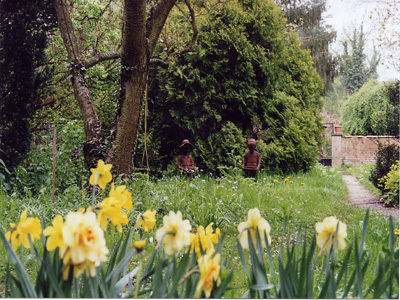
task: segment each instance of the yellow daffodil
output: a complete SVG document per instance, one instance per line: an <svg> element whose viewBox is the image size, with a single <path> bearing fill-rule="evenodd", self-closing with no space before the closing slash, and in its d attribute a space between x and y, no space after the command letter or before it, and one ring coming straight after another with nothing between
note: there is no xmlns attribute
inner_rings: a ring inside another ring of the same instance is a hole
<svg viewBox="0 0 400 300"><path fill-rule="evenodd" d="M36 239L40 239L41 229L41 224L39 218L28 218L27 215L28 212L26 208L25 211L21 214L19 224L9 223L12 229L5 234L6 239L10 241L12 246L15 251L19 248L21 244L26 248L30 248L29 235L32 241Z"/></svg>
<svg viewBox="0 0 400 300"><path fill-rule="evenodd" d="M92 174L91 175L89 181L90 184L93 185L96 183L100 188L104 190L107 183L108 183L112 180L112 176L110 171L112 167L112 164L105 164L103 160L99 160L98 163L97 168L91 168L90 170Z"/></svg>
<svg viewBox="0 0 400 300"><path fill-rule="evenodd" d="M96 276L96 268L103 262L107 260L108 249L107 249L103 231L96 219L95 212L89 211L85 213L79 212L71 212L66 216L66 220L62 230L65 245L60 250L60 255L63 259L63 262L65 266L63 275L66 280L68 277L68 272L71 265L73 268L74 277L78 277L84 273L88 276L92 277Z"/></svg>
<svg viewBox="0 0 400 300"><path fill-rule="evenodd" d="M206 253L209 249L213 249L213 243L218 243L220 232L219 228L217 228L214 234L213 229L212 227L213 223L210 223L206 228L205 230L204 227L200 225L197 230L197 234L190 233L190 252L194 249L197 255L199 256L203 253L201 253L201 248Z"/></svg>
<svg viewBox="0 0 400 300"><path fill-rule="evenodd" d="M315 225L316 231L318 234L316 238L317 244L321 249L328 249L329 245L329 238L332 234L331 246L333 246L335 241L335 237L337 237L338 250L342 250L346 247L345 239L347 236L347 228L346 224L342 223L334 216L326 217L322 222L317 222ZM337 228L337 233L336 231Z"/></svg>
<svg viewBox="0 0 400 300"><path fill-rule="evenodd" d="M220 255L218 252L212 259L213 249L206 254L198 258L198 264L200 272L200 277L196 289L195 297L200 297L202 292L204 292L205 297L209 298L214 287L219 286L221 282L220 271Z"/></svg>
<svg viewBox="0 0 400 300"><path fill-rule="evenodd" d="M112 183L109 195L109 197L117 199L120 202L120 206L126 209L127 212L131 212L129 211L133 208L132 201L132 193L129 192L124 185L120 186L118 186L115 190L114 185L114 183Z"/></svg>
<svg viewBox="0 0 400 300"><path fill-rule="evenodd" d="M122 232L122 224L128 224L128 218L126 212L122 212L121 202L114 198L110 197L102 201L100 205L100 209L98 214L97 219L100 224L102 229L106 231L109 223L111 222L113 225L117 226L118 232Z"/></svg>
<svg viewBox="0 0 400 300"><path fill-rule="evenodd" d="M239 241L241 245L244 249L249 249L248 238L248 228L254 245L256 245L256 229L258 228L259 233L261 240L262 246L265 247L266 243L264 233L267 235L268 243L271 244L270 231L271 229L269 223L265 219L261 217L260 211L256 208L249 210L248 214L248 218L246 222L242 222L238 225L239 237Z"/></svg>
<svg viewBox="0 0 400 300"><path fill-rule="evenodd" d="M49 236L46 243L46 247L48 251L52 251L58 247L59 248L60 248L64 245L64 241L62 233L62 229L64 224L63 222L63 218L61 215L57 215L53 220L52 222L53 226L48 226L43 232L44 236Z"/></svg>
<svg viewBox="0 0 400 300"><path fill-rule="evenodd" d="M137 220L137 224L136 228L140 228L142 226L144 230L145 231L152 230L150 229L154 228L156 221L155 214L156 216L156 210L153 211L149 209L144 213L143 214L139 214Z"/></svg>
<svg viewBox="0 0 400 300"><path fill-rule="evenodd" d="M139 252L141 252L144 248L146 244L146 241L144 240L138 240L133 242L133 247Z"/></svg>
<svg viewBox="0 0 400 300"><path fill-rule="evenodd" d="M175 252L181 250L185 246L190 245L190 232L192 228L188 220L182 220L182 215L180 211L176 213L170 210L169 215L163 217L163 227L159 228L156 233L156 239L159 244L163 243L166 254L171 255Z"/></svg>

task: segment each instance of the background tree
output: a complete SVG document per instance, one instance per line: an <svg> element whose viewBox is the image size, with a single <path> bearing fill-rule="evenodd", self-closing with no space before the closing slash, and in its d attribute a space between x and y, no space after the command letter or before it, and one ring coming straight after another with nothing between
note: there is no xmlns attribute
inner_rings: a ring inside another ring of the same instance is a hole
<svg viewBox="0 0 400 300"><path fill-rule="evenodd" d="M324 24L324 21L322 15L326 10L326 0L279 0L278 2L285 14L289 26L294 26L299 36L301 42L302 48L310 50L311 56L313 57L314 65L324 82L324 92L329 91L335 75L336 60L329 50L329 45L336 39L336 31L329 25Z"/></svg>
<svg viewBox="0 0 400 300"><path fill-rule="evenodd" d="M265 142L263 166L271 170L288 172L307 169L316 161L320 139L321 127L318 111L321 106L320 95L322 85L317 72L312 65L312 59L308 52L302 50L297 35L293 33L287 33L285 29L285 20L278 6L272 1L243 1L225 2L210 9L199 31L198 43L194 51L181 56L167 66L159 66L151 77L149 89L150 109L150 124L153 130L152 136L160 146L159 153L165 167L169 164L177 147L183 138L188 138L195 143L194 156L200 158L197 164L206 170L215 170L219 161L225 160L223 156L218 154L219 148L224 147L225 153L232 152L232 157L243 154L240 149L246 145L236 145L236 140L231 143L231 148L227 149L225 137L233 133L241 132L245 139L251 136Z"/></svg>
<svg viewBox="0 0 400 300"><path fill-rule="evenodd" d="M0 157L10 169L18 165L29 150L32 136L30 122L32 116L40 103L40 98L47 94L45 85L51 75L51 68L44 66L45 51L48 36L55 24L54 11L49 1L37 0L32 1L20 0L0 0L0 128Z"/></svg>
<svg viewBox="0 0 400 300"><path fill-rule="evenodd" d="M398 1L384 0L374 0L369 2L373 2L375 8L370 14L370 18L376 20L375 25L379 34L377 41L380 52L388 52L383 57L384 62L393 66L400 73L400 20L399 16L400 12L400 4Z"/></svg>
<svg viewBox="0 0 400 300"><path fill-rule="evenodd" d="M350 95L360 89L363 84L372 78L377 78L377 66L379 63L380 58L376 50L367 65L367 57L364 51L365 41L365 35L361 26L361 30L354 29L352 37L344 41L343 42L344 53L341 57L340 66L340 74L343 78L343 82L347 90Z"/></svg>
<svg viewBox="0 0 400 300"><path fill-rule="evenodd" d="M399 101L400 97L399 93L400 87L400 81L389 81L384 83L380 83L375 80L371 80L364 84L360 90L353 94L345 104L341 121L345 133L353 135L399 135L399 112L400 106Z"/></svg>

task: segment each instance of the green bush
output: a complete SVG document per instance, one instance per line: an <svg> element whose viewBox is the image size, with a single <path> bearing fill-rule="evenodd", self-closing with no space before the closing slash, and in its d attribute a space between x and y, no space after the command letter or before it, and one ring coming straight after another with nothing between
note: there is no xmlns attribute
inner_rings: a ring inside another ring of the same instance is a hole
<svg viewBox="0 0 400 300"><path fill-rule="evenodd" d="M399 205L399 195L400 197L399 188L399 161L397 160L396 164L392 165L388 174L379 180L384 187L388 192L382 197L382 200L389 206L393 206L398 207Z"/></svg>
<svg viewBox="0 0 400 300"><path fill-rule="evenodd" d="M345 104L342 115L341 123L343 126L343 132L353 135L393 135L398 136L399 134L399 96L400 81L389 81L384 83L380 83L374 80L371 80L364 84L359 91L353 94Z"/></svg>
<svg viewBox="0 0 400 300"><path fill-rule="evenodd" d="M186 138L199 144L200 149L195 151L202 157L214 152L213 143L223 137L227 122L232 122L245 139L258 135L268 147L264 164L265 168L287 173L299 170L307 170L316 160L321 142L321 133L323 128L320 123L319 110L322 106L320 99L322 83L313 65L311 55L302 49L297 35L286 32L284 18L278 6L272 1L243 1L225 2L204 17L195 50L179 57L166 67L161 65L153 71L149 84L149 100L150 112L149 121L156 143L160 143L159 156L168 164L181 140ZM230 144L226 141L225 154L220 157L228 157L229 153L245 155L237 151L237 138ZM213 172L223 163L220 159L219 163L197 162ZM225 163L233 164L232 158Z"/></svg>
<svg viewBox="0 0 400 300"><path fill-rule="evenodd" d="M216 170L219 166L240 167L242 163L243 157L246 150L246 141L240 129L235 126L232 122L227 122L221 129L219 132L211 135L205 140L198 140L195 144L196 146L193 152L193 155L196 159L196 166L202 169L209 170Z"/></svg>
<svg viewBox="0 0 400 300"><path fill-rule="evenodd" d="M381 184L380 179L387 175L390 172L392 165L396 164L396 162L399 158L399 147L393 144L389 145L379 144L378 146L378 150L376 154L376 167L371 173L370 179L374 186L384 192L388 191L385 186Z"/></svg>

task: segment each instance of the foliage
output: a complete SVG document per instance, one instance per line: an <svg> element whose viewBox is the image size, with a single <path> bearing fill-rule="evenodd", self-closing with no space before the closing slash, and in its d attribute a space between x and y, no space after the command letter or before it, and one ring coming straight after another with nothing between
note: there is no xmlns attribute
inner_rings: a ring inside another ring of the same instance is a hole
<svg viewBox="0 0 400 300"><path fill-rule="evenodd" d="M329 115L333 115L335 118L339 118L341 116L343 107L348 99L348 94L344 85L342 76L336 76L333 83L330 88L324 96L324 109Z"/></svg>
<svg viewBox="0 0 400 300"><path fill-rule="evenodd" d="M378 144L378 150L376 154L376 167L372 172L370 178L371 181L374 185L376 187L382 191L387 191L386 187L380 183L380 179L387 175L390 172L392 165L395 165L399 157L399 147L393 144L386 145L382 144Z"/></svg>
<svg viewBox="0 0 400 300"><path fill-rule="evenodd" d="M289 237L286 248L281 245L279 251L279 261L278 270L274 270L272 263L271 249L267 245L267 255L269 263L269 269L266 268L262 250L260 234L257 234L256 246L253 246L251 235L249 235L250 259L248 263L239 242L238 246L244 268L250 276L249 285L250 289L247 295L253 298L282 298L286 299L295 298L299 299L318 298L326 298L333 299L338 297L343 298L349 297L370 298L398 298L398 276L397 272L399 247L395 241L392 219L390 219L390 243L389 248L385 250L385 254L381 254L375 266L371 266L371 261L365 243L367 232L369 215L368 211L364 218L362 235L359 243L356 235L351 244L345 251L344 256L340 256L335 249L338 239L332 237L337 233L338 229L331 233L332 242L328 240L329 249L325 252L321 250L316 256L315 233L309 245L300 231L295 235ZM365 272L370 267L374 268L376 272L374 281L366 287ZM290 238L294 239L294 243L290 243ZM354 265L350 260L354 256ZM251 270L248 270L248 265L251 265Z"/></svg>
<svg viewBox="0 0 400 300"><path fill-rule="evenodd" d="M136 279L142 278L138 296L150 297L154 295L161 297L189 297L194 291L199 273L191 267L197 263L194 254L182 252L175 256L165 256L161 247L153 252L154 245L151 241L152 232L135 231L134 220L149 206L157 211L156 226L161 227L161 217L171 211L181 210L193 227L208 224L212 222L224 232L226 238L214 247L225 259L221 260L221 285L210 294L214 297L238 298L251 289L245 278L249 273L240 266L240 254L234 246L237 240L237 224L244 219L247 210L252 207L263 207L261 214L268 217L271 228L272 243L270 249L274 271L279 269L279 250L281 246L283 261L293 253L285 249L295 243L301 250L303 245L308 247L312 236L313 224L328 215L335 215L348 225L348 233L350 241L361 230L364 212L340 201L345 198L345 189L339 172L332 168L319 166L306 173L293 174L284 178L261 172L258 181L237 175L220 178L195 177L191 185L186 179L175 177L166 177L153 181L143 174L137 174L129 180L117 178L115 184L123 183L132 193L134 207L129 215L129 224L124 225L124 232L121 236L112 225L106 232L107 244L110 250L109 262L99 268L95 278L82 276L73 280L72 285L80 288L66 288L61 279L56 281L46 276L44 285L36 279L51 269L59 273L62 263L58 259L56 252L48 252L45 248L43 241L35 241L34 245L37 251L21 253L17 255L22 265L7 264L5 248L1 247L1 274L5 276L8 270L15 278L11 282L16 282L20 279L15 272L25 273L34 287L48 286L44 292L56 293L66 290L65 297L136 297ZM14 193L9 195L0 194L2 205L0 223L1 231L15 221L22 207L27 207L35 215L43 215L43 223L49 224L56 214L66 215L80 207L88 207L90 203L85 191L81 190L72 195L66 193L58 194L56 203L52 205L45 194L22 197ZM371 220L365 242L369 247L370 263L363 276L364 288L372 284L376 274L373 264L382 252L390 254L382 245L389 245L389 237L392 233L386 224L386 220L376 214L371 214ZM137 241L140 237L149 242L139 256L130 240ZM41 257L43 262L47 261L46 252L50 260L45 270L37 268L36 258ZM296 237L300 226L306 233L304 242ZM96 199L106 198L107 189L96 194ZM355 258L349 259L349 270L353 270ZM131 255L131 260L127 264L122 259ZM18 296L18 285L14 285L14 295ZM342 265L342 256L338 256L338 266ZM317 281L319 279L319 266L315 272ZM106 278L112 271L116 278ZM226 291L223 284L230 282ZM97 288L97 280L101 281L101 286ZM397 292L395 285L391 296ZM271 275L278 279L278 272ZM131 233L125 231L125 227L131 229ZM231 268L235 270L229 279ZM11 281L2 281L7 284Z"/></svg>
<svg viewBox="0 0 400 300"><path fill-rule="evenodd" d="M399 160L397 160L395 164L391 166L389 173L382 178L379 179L380 183L384 186L386 193L382 198L385 203L389 206L393 206L398 207L399 205L399 199L400 195L399 190Z"/></svg>
<svg viewBox="0 0 400 300"><path fill-rule="evenodd" d="M348 40L343 41L344 52L341 58L340 65L340 73L343 77L343 82L349 94L352 94L362 87L369 79L375 79L377 74L376 69L380 59L376 51L374 53L370 60L368 67L366 64L366 54L364 53L365 39L365 35L362 28L360 30L354 29L353 36L348 38ZM351 50L349 50L349 45L350 43Z"/></svg>
<svg viewBox="0 0 400 300"><path fill-rule="evenodd" d="M34 145L29 153L29 157L20 164L14 171L12 175L7 181L9 190L14 190L23 195L37 195L42 190L52 185L53 175L53 158L54 132L56 129L56 151L55 188L58 193L69 193L74 192L82 188L84 173L82 168L84 164L83 159L82 147L84 141L83 126L80 122L74 121L68 121L62 118L57 120L54 126L47 124L40 132L35 134Z"/></svg>
<svg viewBox="0 0 400 300"><path fill-rule="evenodd" d="M228 121L221 129L220 131L213 135L211 135L205 140L200 140L196 141L195 148L193 154L196 159L196 165L200 168L206 170L216 170L216 167L229 166L240 167L242 163L243 154L246 150L246 141L240 129L235 126L232 122Z"/></svg>
<svg viewBox="0 0 400 300"><path fill-rule="evenodd" d="M51 75L51 68L43 65L45 50L47 42L47 36L51 31L55 24L51 1L1 0L0 4L1 8L0 13L0 104L0 158L10 170L17 166L26 155L29 150L32 136L30 125L30 120L39 102L39 98L48 93L46 85Z"/></svg>
<svg viewBox="0 0 400 300"><path fill-rule="evenodd" d="M310 53L313 58L314 64L320 76L324 82L324 91L326 92L330 87L333 82L336 62L334 57L329 51L329 46L336 37L336 32L332 26L323 23L322 15L326 9L326 0L311 1L305 0L300 1L284 0L278 1L284 12L289 26L294 26L299 35L302 46L302 48L310 50Z"/></svg>
<svg viewBox="0 0 400 300"><path fill-rule="evenodd" d="M390 135L399 136L399 116L398 112L400 108L399 100L399 95L400 81L389 81L384 83L380 83L374 80L370 80L361 87L360 90L353 94L344 106L341 122L343 126L343 132L353 135Z"/></svg>
<svg viewBox="0 0 400 300"><path fill-rule="evenodd" d="M150 81L149 91L150 105L150 122L156 142L160 144L159 153L166 166L170 161L178 143L185 138L195 142L201 141L202 152L213 153L210 142L217 140L222 128L230 121L239 129L246 138L252 136L264 141L282 164L275 167L269 158L264 160L270 169L276 168L284 172L308 169L315 161L318 147L321 142L322 127L319 122L318 110L321 106L319 94L321 90L321 83L317 73L312 66L312 60L309 54L301 48L300 43L294 33L286 33L284 19L278 7L271 1L239 1L223 3L212 10L206 17L207 22L203 21L195 51L181 56L167 67L159 67L155 71L155 79ZM243 145L233 144L228 148L239 149ZM206 171L216 171L216 165L211 165L212 169Z"/></svg>

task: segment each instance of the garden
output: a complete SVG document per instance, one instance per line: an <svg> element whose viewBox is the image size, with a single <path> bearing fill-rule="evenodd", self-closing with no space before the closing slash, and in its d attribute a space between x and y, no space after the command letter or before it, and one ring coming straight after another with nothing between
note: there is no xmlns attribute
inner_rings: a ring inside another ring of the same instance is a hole
<svg viewBox="0 0 400 300"><path fill-rule="evenodd" d="M341 174L345 172L355 176L388 206L399 207L399 147L380 145L374 164L336 168L319 165L324 129L321 112L340 113L344 132L357 135L398 135L399 81L377 82L378 55L368 59L364 53L362 28L344 43L344 53L336 57L328 50L337 33L322 20L327 1L219 0L140 0L134 1L88 0L1 0L0 17L0 296L8 298L383 298L399 298L399 220L353 206ZM181 169L189 161L190 177Z"/></svg>
<svg viewBox="0 0 400 300"><path fill-rule="evenodd" d="M111 175L112 166L101 161L90 171L78 168L83 164L83 154L73 151L76 163L75 174L60 172L56 181L69 183L57 188L53 199L50 175L35 187L24 188L24 176L31 178L36 177L32 171L19 167L15 184L1 191L1 235L4 247L1 247L1 293L3 297L113 297L165 297L268 298L398 298L398 220L381 216L377 213L356 208L347 202L347 191L340 173L358 171L358 176L373 172L373 167L338 169L316 165L309 171L280 176L261 171L257 179L244 177L239 167L219 176L198 172L190 183L188 177L177 174L157 178L144 173L133 173L128 177L115 177ZM52 169L50 154L46 163L45 153L51 154L50 146L47 151L35 149L36 168Z"/></svg>

